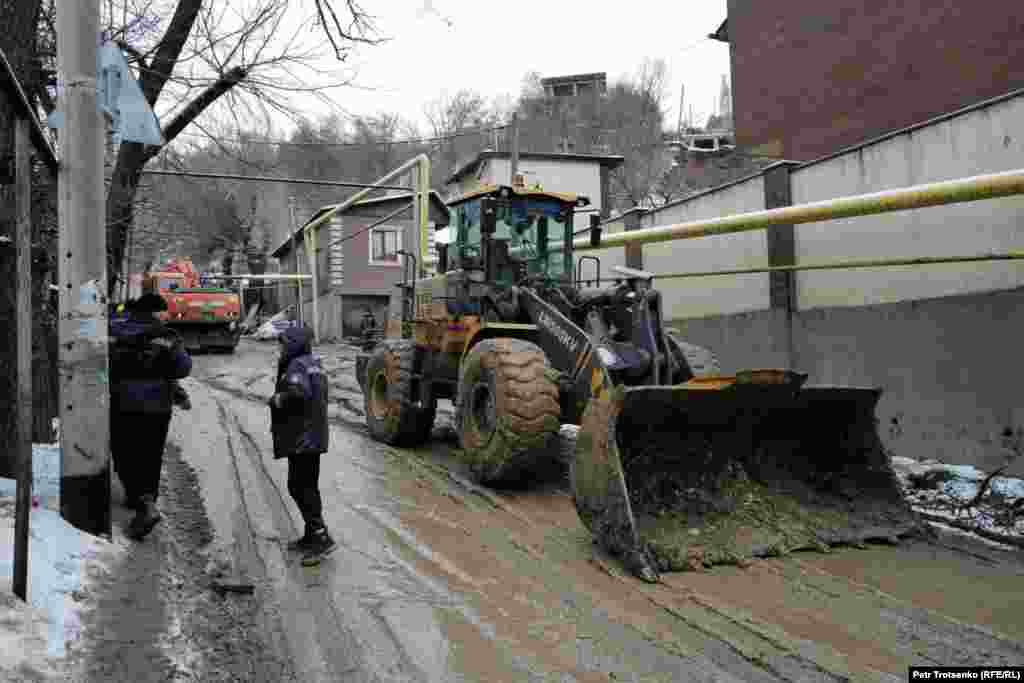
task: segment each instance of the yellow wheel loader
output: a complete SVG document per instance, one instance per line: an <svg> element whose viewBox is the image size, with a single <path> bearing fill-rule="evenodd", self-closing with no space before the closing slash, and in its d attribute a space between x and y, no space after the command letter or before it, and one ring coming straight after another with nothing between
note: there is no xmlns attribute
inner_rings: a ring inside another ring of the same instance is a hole
<svg viewBox="0 0 1024 683"><path fill-rule="evenodd" d="M660 297L649 273L617 267L614 278L602 281L599 259L586 255L573 267L574 210L589 204L588 198L516 186L489 186L449 203L454 224L438 231L439 275L417 279L415 258L394 301L387 336L357 358L357 375L364 392L368 428L374 438L393 445L417 446L429 438L438 398L454 401L461 456L479 483L522 481L559 452L548 447L563 423L580 425L569 473L576 510L596 540L643 580L656 581L660 572L720 563L742 563L749 558L874 539L893 540L919 527L902 495L876 431L874 411L881 392L873 388L806 386L806 375L786 369L753 369L722 375L711 352L684 342L664 327ZM596 287L583 287L582 268L587 258L596 264ZM592 217L591 241L598 245L601 230Z"/></svg>

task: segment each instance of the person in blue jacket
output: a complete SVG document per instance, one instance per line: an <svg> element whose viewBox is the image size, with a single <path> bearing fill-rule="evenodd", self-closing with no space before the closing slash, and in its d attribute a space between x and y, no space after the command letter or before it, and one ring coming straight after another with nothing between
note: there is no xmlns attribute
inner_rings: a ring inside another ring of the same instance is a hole
<svg viewBox="0 0 1024 683"><path fill-rule="evenodd" d="M288 490L300 511L305 525L303 537L288 544L288 550L304 552L303 565L316 565L321 558L335 549L336 544L329 534L323 518L323 506L318 483L321 457L328 449L328 387L319 358L312 354L312 332L301 323L284 329L279 338L281 352L278 362L275 392L268 401L271 411L271 427L275 459L288 458Z"/></svg>
<svg viewBox="0 0 1024 683"><path fill-rule="evenodd" d="M192 361L176 332L165 326L154 314L167 309L166 300L154 293L147 293L127 305L127 316L112 320L110 326L110 443L114 467L125 489L125 504L137 512L128 529L129 536L139 541L150 533L162 517L156 507L164 449L173 407L181 390L176 381L191 373Z"/></svg>

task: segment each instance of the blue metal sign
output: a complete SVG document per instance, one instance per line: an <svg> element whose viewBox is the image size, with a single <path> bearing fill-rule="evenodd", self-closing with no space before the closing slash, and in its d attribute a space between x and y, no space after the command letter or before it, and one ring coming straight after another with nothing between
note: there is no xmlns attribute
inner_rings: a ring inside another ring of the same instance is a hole
<svg viewBox="0 0 1024 683"><path fill-rule="evenodd" d="M98 107L110 120L115 142L128 141L162 147L164 143L159 123L134 76L120 48L110 41L99 47L97 69L97 83ZM63 112L55 111L49 116L48 123L51 128L58 129L64 126Z"/></svg>

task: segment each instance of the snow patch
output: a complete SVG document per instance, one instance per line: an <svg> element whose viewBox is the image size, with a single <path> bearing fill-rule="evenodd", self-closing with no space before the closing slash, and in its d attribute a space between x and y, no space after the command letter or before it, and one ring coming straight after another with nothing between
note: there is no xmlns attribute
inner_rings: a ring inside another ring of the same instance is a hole
<svg viewBox="0 0 1024 683"><path fill-rule="evenodd" d="M30 514L30 530L28 566L28 604L45 616L45 656L60 658L65 655L67 643L76 639L81 630L80 609L75 597L84 587L83 579L87 565L99 561L100 554L108 552L114 547L104 540L79 531L63 520L59 513L60 448L58 444L41 445L36 443L33 447L33 507ZM0 478L0 580L9 594L13 572L15 511L14 504L16 485L15 480ZM0 621L0 643L8 636L6 622Z"/></svg>
<svg viewBox="0 0 1024 683"><path fill-rule="evenodd" d="M0 578L0 652L4 653L0 660L0 680L9 681L18 681L58 679L55 664L47 655L48 624L46 612L23 602L13 594L10 578Z"/></svg>
<svg viewBox="0 0 1024 683"><path fill-rule="evenodd" d="M60 454L60 444L33 444L33 473L32 494L34 503L51 510L59 510ZM0 478L0 498L9 498L13 499L16 493L16 483L15 479Z"/></svg>
<svg viewBox="0 0 1024 683"><path fill-rule="evenodd" d="M982 530L1024 539L1024 519L1019 519L1011 529L996 523L993 507L987 499L971 510L951 510L951 504L965 504L976 496L982 483L989 474L973 466L949 464L932 461L919 461L908 458L893 456L891 461L898 479L914 509L954 521L966 522ZM994 477L989 486L990 493L1002 498L1003 504L1008 505L1024 497L1024 480L1010 477ZM914 485L911 478L920 477L930 473L943 473L934 479L935 488L920 488ZM1006 546L967 532L960 532L989 544L1005 548Z"/></svg>

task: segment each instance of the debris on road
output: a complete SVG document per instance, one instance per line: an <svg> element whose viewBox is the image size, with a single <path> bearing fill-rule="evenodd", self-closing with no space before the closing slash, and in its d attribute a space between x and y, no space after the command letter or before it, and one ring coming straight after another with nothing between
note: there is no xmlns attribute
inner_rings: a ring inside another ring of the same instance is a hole
<svg viewBox="0 0 1024 683"><path fill-rule="evenodd" d="M298 324L298 322L290 319L290 310L287 309L276 314L257 328L252 337L260 341L274 340L280 337L284 330L289 328Z"/></svg>
<svg viewBox="0 0 1024 683"><path fill-rule="evenodd" d="M237 580L216 579L211 584L214 589L221 593L235 593L249 595L253 594L255 589L255 585L249 582Z"/></svg>
<svg viewBox="0 0 1024 683"><path fill-rule="evenodd" d="M914 509L932 523L954 528L1005 549L1024 548L1024 480L1010 477L994 476L970 465L947 464L934 461L919 461L909 458L896 456L892 458L894 471Z"/></svg>

